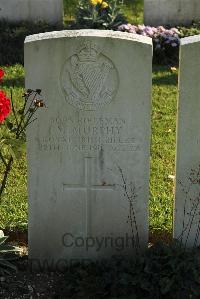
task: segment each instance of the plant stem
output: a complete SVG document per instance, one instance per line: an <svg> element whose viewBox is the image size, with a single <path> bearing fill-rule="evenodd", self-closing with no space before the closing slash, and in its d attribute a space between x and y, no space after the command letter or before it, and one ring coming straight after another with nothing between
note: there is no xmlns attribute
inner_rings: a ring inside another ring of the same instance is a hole
<svg viewBox="0 0 200 299"><path fill-rule="evenodd" d="M1 197L4 190L6 186L6 183L8 175L11 169L11 166L13 162L13 157L11 156L7 164L5 169L3 178L0 188L0 204L1 202Z"/></svg>
<svg viewBox="0 0 200 299"><path fill-rule="evenodd" d="M0 149L0 157L4 165L7 166L7 163Z"/></svg>
<svg viewBox="0 0 200 299"><path fill-rule="evenodd" d="M27 95L29 96L25 96L24 103L21 116L18 120L13 102L12 95L12 91L11 94L11 98L12 110L15 118L16 124L16 129L15 138L16 140L20 139L25 131L27 126L32 122L33 122L32 118L39 106L33 104L36 98L36 96L40 93L36 91L38 90L34 91L30 91L32 92ZM8 176L11 169L12 164L14 160L12 156L11 155L7 163L6 159L4 157L2 152L0 150L0 158L2 161L5 167L4 173L3 174L3 178L0 187L0 202L1 204L1 200L4 189L5 189ZM27 110L26 111L27 102L28 104L28 99L33 93L34 95L29 106Z"/></svg>
<svg viewBox="0 0 200 299"><path fill-rule="evenodd" d="M17 126L18 126L18 121L15 109L13 101L13 94L11 89L11 99L10 97L11 102L13 115L14 115Z"/></svg>

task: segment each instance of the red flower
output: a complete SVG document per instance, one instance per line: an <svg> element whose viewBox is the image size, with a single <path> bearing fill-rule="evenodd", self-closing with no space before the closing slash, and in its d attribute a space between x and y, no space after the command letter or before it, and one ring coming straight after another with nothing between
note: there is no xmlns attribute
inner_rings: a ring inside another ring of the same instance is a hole
<svg viewBox="0 0 200 299"><path fill-rule="evenodd" d="M3 69L0 69L0 82L4 76L4 73Z"/></svg>
<svg viewBox="0 0 200 299"><path fill-rule="evenodd" d="M11 105L9 97L8 99L4 91L0 90L0 122L1 124L10 112L11 110Z"/></svg>

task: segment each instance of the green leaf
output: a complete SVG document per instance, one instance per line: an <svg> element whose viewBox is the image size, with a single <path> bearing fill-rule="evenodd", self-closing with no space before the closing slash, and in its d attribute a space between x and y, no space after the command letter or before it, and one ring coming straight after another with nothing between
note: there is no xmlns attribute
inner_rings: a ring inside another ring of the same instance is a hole
<svg viewBox="0 0 200 299"><path fill-rule="evenodd" d="M168 277L166 277L162 279L160 283L161 287L161 293L164 295L168 293L171 289L174 282L173 276L170 280Z"/></svg>
<svg viewBox="0 0 200 299"><path fill-rule="evenodd" d="M0 238L0 274L10 274L10 270L17 270L16 266L13 265L9 260L9 259L5 254L16 252L19 250L19 249L13 246L6 244L4 244L8 237L7 236L3 236L1 237ZM1 230L0 232L2 232ZM2 233L1 235L3 235Z"/></svg>
<svg viewBox="0 0 200 299"><path fill-rule="evenodd" d="M6 124L8 128L10 131L13 127L13 123L9 121L8 120Z"/></svg>
<svg viewBox="0 0 200 299"><path fill-rule="evenodd" d="M17 270L16 266L15 266L10 262L4 259L1 259L0 257L0 270L2 266L8 268L9 268L16 271Z"/></svg>
<svg viewBox="0 0 200 299"><path fill-rule="evenodd" d="M2 144L5 145L7 150L13 158L19 160L24 152L25 152L25 141L23 139L7 138L2 141Z"/></svg>
<svg viewBox="0 0 200 299"><path fill-rule="evenodd" d="M0 245L1 245L9 238L6 236L2 236L4 237L0 237Z"/></svg>
<svg viewBox="0 0 200 299"><path fill-rule="evenodd" d="M15 252L19 251L19 249L10 245L2 245L4 246L0 245L0 254L3 253L8 253Z"/></svg>

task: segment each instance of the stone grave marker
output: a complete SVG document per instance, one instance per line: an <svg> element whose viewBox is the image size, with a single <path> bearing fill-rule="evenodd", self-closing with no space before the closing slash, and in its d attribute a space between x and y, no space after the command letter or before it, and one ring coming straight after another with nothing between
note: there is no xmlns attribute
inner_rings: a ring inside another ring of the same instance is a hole
<svg viewBox="0 0 200 299"><path fill-rule="evenodd" d="M200 244L199 234L200 230L200 150L200 128L199 124L200 114L200 86L199 82L200 74L200 35L181 39L180 69L179 88L178 121L177 145L176 162L176 182L175 203L174 238L178 239L185 247L192 247Z"/></svg>
<svg viewBox="0 0 200 299"><path fill-rule="evenodd" d="M44 21L50 24L62 24L63 20L63 0L0 0L0 20L6 20L10 22L31 21L33 22Z"/></svg>
<svg viewBox="0 0 200 299"><path fill-rule="evenodd" d="M200 0L189 0L191 1L185 0L144 0L144 21L145 25L155 26L164 25L174 26L179 25L190 25L194 21L200 21Z"/></svg>
<svg viewBox="0 0 200 299"><path fill-rule="evenodd" d="M28 153L29 229L29 251L31 260L52 261L54 268L59 262L68 263L73 259L95 259L108 258L114 255L133 255L134 250L142 250L147 246L148 236L148 199L149 177L150 137L152 54L152 44L149 38L120 32L88 30L65 31L34 35L26 38L25 47L26 88L41 88L47 107L39 111L37 119L27 130Z"/></svg>

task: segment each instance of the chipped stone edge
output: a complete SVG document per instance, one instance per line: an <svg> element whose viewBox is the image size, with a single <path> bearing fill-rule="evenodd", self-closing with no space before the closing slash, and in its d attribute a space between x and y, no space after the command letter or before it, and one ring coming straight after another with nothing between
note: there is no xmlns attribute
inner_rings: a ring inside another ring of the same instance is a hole
<svg viewBox="0 0 200 299"><path fill-rule="evenodd" d="M129 40L141 43L152 45L152 39L148 37L136 34L122 32L118 31L106 30L94 30L89 29L85 30L69 30L55 31L31 35L26 37L24 44L25 42L25 44L34 42L39 41L51 39L67 38L86 37L94 37L111 38L116 39Z"/></svg>
<svg viewBox="0 0 200 299"><path fill-rule="evenodd" d="M200 42L200 35L193 35L195 36L186 37L181 39L181 46L182 46L194 43Z"/></svg>

